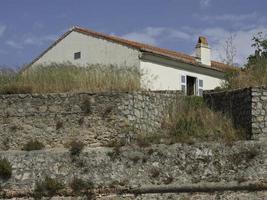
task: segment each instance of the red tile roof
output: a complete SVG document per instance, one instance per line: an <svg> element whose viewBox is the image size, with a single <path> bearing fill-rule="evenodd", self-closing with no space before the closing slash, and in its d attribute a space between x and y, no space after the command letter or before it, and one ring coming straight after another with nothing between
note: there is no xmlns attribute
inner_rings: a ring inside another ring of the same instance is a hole
<svg viewBox="0 0 267 200"><path fill-rule="evenodd" d="M67 32L63 35L57 40L46 50L39 56L31 62L28 66L30 66L42 57L45 53L51 49L69 34L73 31L77 32L94 37L107 40L113 42L128 46L132 48L137 49L143 52L149 52L153 54L165 57L172 59L177 60L184 63L200 66L207 68L209 68L220 71L235 70L238 68L215 61L211 61L211 66L202 65L202 64L197 61L195 57L182 53L165 49L145 44L125 39L115 36L113 36L102 33L97 32L83 28L79 27L73 27L72 29Z"/></svg>

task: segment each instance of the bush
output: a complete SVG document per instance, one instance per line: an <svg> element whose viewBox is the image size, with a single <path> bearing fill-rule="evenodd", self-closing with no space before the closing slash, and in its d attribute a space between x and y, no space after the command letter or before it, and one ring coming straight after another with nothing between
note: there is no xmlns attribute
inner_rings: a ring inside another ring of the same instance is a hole
<svg viewBox="0 0 267 200"><path fill-rule="evenodd" d="M112 149L114 150L110 152L107 152L107 156L109 156L112 161L113 161L119 157L121 153L120 148L120 146L116 146Z"/></svg>
<svg viewBox="0 0 267 200"><path fill-rule="evenodd" d="M64 188L64 184L60 183L58 180L50 178L51 177L46 176L44 180L40 182L37 182L35 187L34 194L34 198L36 199L40 199L44 196L49 196L49 197L53 196L58 193L58 192Z"/></svg>
<svg viewBox="0 0 267 200"><path fill-rule="evenodd" d="M86 99L87 100L84 100L81 106L82 111L86 114L91 114L92 112L92 108L90 100Z"/></svg>
<svg viewBox="0 0 267 200"><path fill-rule="evenodd" d="M25 144L22 149L22 150L27 151L40 150L44 148L45 147L44 144L36 140L31 140Z"/></svg>
<svg viewBox="0 0 267 200"><path fill-rule="evenodd" d="M70 145L70 150L69 148L70 153L72 156L79 155L83 149L84 148L84 144L80 141L75 140L71 142Z"/></svg>
<svg viewBox="0 0 267 200"><path fill-rule="evenodd" d="M70 184L70 186L75 194L76 193L86 192L86 190L92 189L94 188L94 184L93 183L89 181L85 181L81 179L78 178L74 178Z"/></svg>
<svg viewBox="0 0 267 200"><path fill-rule="evenodd" d="M260 150L255 146L255 147L248 148L244 148L244 147L238 152L234 152L233 154L229 156L229 161L237 166L244 163L248 164L260 154Z"/></svg>
<svg viewBox="0 0 267 200"><path fill-rule="evenodd" d="M106 143L105 146L110 147L115 147L113 148L118 147L119 148L126 145L126 144L125 140L121 139L113 139L115 140L111 140Z"/></svg>
<svg viewBox="0 0 267 200"><path fill-rule="evenodd" d="M61 121L57 121L56 124L56 130L58 130L62 128L63 128L63 122Z"/></svg>
<svg viewBox="0 0 267 200"><path fill-rule="evenodd" d="M9 161L5 158L4 159L0 159L0 177L5 180L9 179L11 177L12 173L12 166Z"/></svg>
<svg viewBox="0 0 267 200"><path fill-rule="evenodd" d="M159 169L153 168L150 170L150 176L151 178L155 178L159 177L160 173Z"/></svg>
<svg viewBox="0 0 267 200"><path fill-rule="evenodd" d="M251 46L255 48L255 52L248 57L247 60L248 61L244 69L240 70L231 71L226 74L226 81L223 85L222 83L222 88L227 89L246 88L250 87L267 85L267 38L262 36L262 33L259 33L253 37L253 43Z"/></svg>

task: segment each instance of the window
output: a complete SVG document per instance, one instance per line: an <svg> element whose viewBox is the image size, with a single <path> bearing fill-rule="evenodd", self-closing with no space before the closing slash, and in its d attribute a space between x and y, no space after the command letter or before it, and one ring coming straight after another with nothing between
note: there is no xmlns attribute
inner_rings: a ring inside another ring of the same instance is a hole
<svg viewBox="0 0 267 200"><path fill-rule="evenodd" d="M185 75L181 75L181 91L186 94L186 76Z"/></svg>
<svg viewBox="0 0 267 200"><path fill-rule="evenodd" d="M203 87L203 80L199 80L199 87Z"/></svg>
<svg viewBox="0 0 267 200"><path fill-rule="evenodd" d="M199 81L198 84L199 82L198 89L198 94L199 96L203 96L203 80L198 79L200 80Z"/></svg>
<svg viewBox="0 0 267 200"><path fill-rule="evenodd" d="M81 52L78 52L74 53L74 60L80 59L81 57Z"/></svg>
<svg viewBox="0 0 267 200"><path fill-rule="evenodd" d="M181 82L184 83L185 83L185 76L181 76Z"/></svg>

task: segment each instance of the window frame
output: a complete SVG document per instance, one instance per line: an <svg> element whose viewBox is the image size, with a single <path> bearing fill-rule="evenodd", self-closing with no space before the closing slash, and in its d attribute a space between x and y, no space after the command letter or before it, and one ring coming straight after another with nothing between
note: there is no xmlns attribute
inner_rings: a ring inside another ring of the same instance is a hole
<svg viewBox="0 0 267 200"><path fill-rule="evenodd" d="M74 60L82 59L81 58L81 51L77 52L75 52L74 55Z"/></svg>

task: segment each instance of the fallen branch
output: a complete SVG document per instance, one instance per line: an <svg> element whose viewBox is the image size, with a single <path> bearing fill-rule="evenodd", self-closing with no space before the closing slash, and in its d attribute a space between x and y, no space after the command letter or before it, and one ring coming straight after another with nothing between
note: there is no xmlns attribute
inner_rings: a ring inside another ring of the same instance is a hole
<svg viewBox="0 0 267 200"><path fill-rule="evenodd" d="M242 191L247 191L251 192L258 191L267 191L267 181L262 182L246 183L241 184L231 183L226 183L222 184L220 183L198 184L185 185L179 186L175 185L163 186L153 186L143 187L125 190L121 191L121 193L136 194L136 195L141 194L162 193L193 193L197 192L198 193L211 193L216 192L231 191L235 192Z"/></svg>

